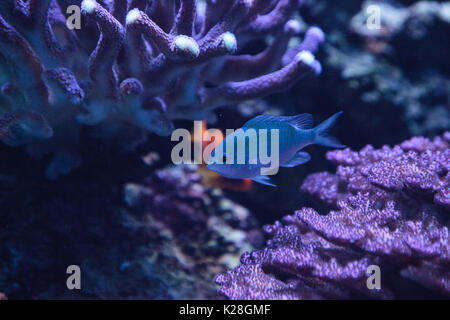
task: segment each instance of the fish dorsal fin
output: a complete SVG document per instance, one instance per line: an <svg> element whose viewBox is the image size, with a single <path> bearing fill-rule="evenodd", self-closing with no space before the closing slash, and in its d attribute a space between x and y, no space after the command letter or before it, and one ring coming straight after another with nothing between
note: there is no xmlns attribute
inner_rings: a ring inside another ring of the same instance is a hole
<svg viewBox="0 0 450 320"><path fill-rule="evenodd" d="M302 129L309 129L313 127L313 119L311 114L304 113L306 114L302 114L294 116L285 116L265 115L261 115L254 118L245 123L243 127L259 127L271 122L284 122L288 123L297 128Z"/></svg>
<svg viewBox="0 0 450 320"><path fill-rule="evenodd" d="M306 114L295 115L297 116L286 117L285 121L289 123L293 126L300 129L311 129L313 126L313 118L311 114L305 113Z"/></svg>
<svg viewBox="0 0 450 320"><path fill-rule="evenodd" d="M294 167L298 166L307 162L311 159L311 157L308 153L299 151L301 152L298 152L287 162L281 165L283 167Z"/></svg>
<svg viewBox="0 0 450 320"><path fill-rule="evenodd" d="M286 118L284 117L272 115L259 115L252 119L251 119L244 124L243 127L247 128L254 127L264 126L264 124L272 122L281 121L280 117L281 118Z"/></svg>

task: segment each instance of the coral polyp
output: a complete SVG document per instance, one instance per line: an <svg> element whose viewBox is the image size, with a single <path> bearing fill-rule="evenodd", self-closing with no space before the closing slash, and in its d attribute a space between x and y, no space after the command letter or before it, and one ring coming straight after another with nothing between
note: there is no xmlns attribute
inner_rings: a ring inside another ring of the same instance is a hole
<svg viewBox="0 0 450 320"><path fill-rule="evenodd" d="M47 171L47 177L54 178L69 172L82 162L79 155L80 133L89 126L95 137L124 139L133 135L127 133L133 128L162 135L170 135L175 119L201 119L214 120L214 108L261 97L287 89L307 73L320 73L321 67L312 54L324 39L321 30L315 26L307 32L303 43L293 48L288 49L290 39L299 32L300 24L291 18L301 4L299 0L255 0L215 1L175 0L129 1L125 0L105 1L86 0L82 1L49 0L39 1L5 0L0 8L0 83L2 89L0 97L0 141L12 146L26 145L29 153L36 157L54 154ZM74 4L80 9L80 28L68 28L69 21L65 15ZM275 39L256 55L246 54L245 47L255 41L266 43L269 35ZM303 59L306 51L310 62Z"/></svg>

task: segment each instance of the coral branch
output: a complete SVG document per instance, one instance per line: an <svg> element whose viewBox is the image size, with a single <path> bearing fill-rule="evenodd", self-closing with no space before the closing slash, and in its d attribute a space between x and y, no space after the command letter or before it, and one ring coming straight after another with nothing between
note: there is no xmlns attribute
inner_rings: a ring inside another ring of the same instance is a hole
<svg viewBox="0 0 450 320"><path fill-rule="evenodd" d="M53 137L53 130L42 116L36 113L27 111L16 111L14 112L5 114L0 116L0 141L1 141L8 145L15 146L21 145L27 143L34 138L41 139L47 139Z"/></svg>
<svg viewBox="0 0 450 320"><path fill-rule="evenodd" d="M96 48L89 58L89 73L92 79L96 81L101 91L112 97L116 96L117 85L117 77L112 67L114 62L118 55L122 45L123 40L125 36L125 31L119 22L105 9L94 0L84 0L82 3L82 9L85 14L92 17L98 24L100 28L101 34L99 41Z"/></svg>
<svg viewBox="0 0 450 320"><path fill-rule="evenodd" d="M293 58L297 54L302 51L309 51L313 53L316 52L320 44L325 41L325 36L323 32L320 28L316 27L310 27L307 31L304 39L302 43L295 47L288 50L283 58L283 65L288 64Z"/></svg>
<svg viewBox="0 0 450 320"><path fill-rule="evenodd" d="M223 105L231 102L257 98L284 90L290 87L300 78L313 71L317 73L321 73L321 68L318 62L310 52L304 51L297 55L293 61L288 65L280 70L266 75L249 80L240 82L230 82L213 89L205 89L202 98L202 103L206 108L211 108Z"/></svg>
<svg viewBox="0 0 450 320"><path fill-rule="evenodd" d="M175 22L174 28L172 32L173 33L189 36L192 36L197 9L195 0L180 0L180 8L176 17Z"/></svg>
<svg viewBox="0 0 450 320"><path fill-rule="evenodd" d="M276 37L272 44L264 51L256 55L250 55L228 56L222 62L212 66L204 72L205 80L217 84L230 81L242 81L250 78L254 78L273 71L279 67L281 58L287 49L289 41L293 35L299 31L300 27L297 21L293 20L289 20L286 24L282 34L280 36Z"/></svg>
<svg viewBox="0 0 450 320"><path fill-rule="evenodd" d="M15 65L19 62L26 67L28 72L26 73L18 72L16 82L27 91L31 100L35 103L42 104L47 100L47 91L41 79L40 75L43 71L43 67L39 58L26 40L0 16L0 47L3 52L8 52L9 54L6 58Z"/></svg>

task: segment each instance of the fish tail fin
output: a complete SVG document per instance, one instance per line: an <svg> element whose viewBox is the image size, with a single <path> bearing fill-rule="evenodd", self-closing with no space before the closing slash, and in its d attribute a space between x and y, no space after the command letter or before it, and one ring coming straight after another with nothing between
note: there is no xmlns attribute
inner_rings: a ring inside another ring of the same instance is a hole
<svg viewBox="0 0 450 320"><path fill-rule="evenodd" d="M314 144L319 144L325 146L336 148L345 148L345 145L341 144L336 138L330 135L329 135L328 131L332 128L338 118L343 112L344 111L340 111L329 118L317 126L314 130L316 131Z"/></svg>

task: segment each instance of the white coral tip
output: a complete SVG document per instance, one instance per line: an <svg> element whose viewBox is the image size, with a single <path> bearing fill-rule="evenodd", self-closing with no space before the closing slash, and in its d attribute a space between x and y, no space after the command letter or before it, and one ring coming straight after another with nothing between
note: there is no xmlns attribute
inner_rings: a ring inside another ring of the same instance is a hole
<svg viewBox="0 0 450 320"><path fill-rule="evenodd" d="M314 35L314 37L318 39L321 43L322 42L325 40L325 35L321 28L317 27L311 27L308 31L309 34Z"/></svg>
<svg viewBox="0 0 450 320"><path fill-rule="evenodd" d="M178 50L189 53L196 57L200 54L200 49L198 44L193 38L183 35L178 35L174 40L175 46L176 46Z"/></svg>
<svg viewBox="0 0 450 320"><path fill-rule="evenodd" d="M127 25L134 24L141 16L140 10L136 8L135 8L128 12L128 13L126 17L126 23Z"/></svg>
<svg viewBox="0 0 450 320"><path fill-rule="evenodd" d="M81 7L83 11L89 14L92 14L94 11L97 5L97 2L94 0L83 0L81 4Z"/></svg>
<svg viewBox="0 0 450 320"><path fill-rule="evenodd" d="M237 42L236 38L234 34L230 32L226 32L222 35L222 39L227 50L227 51L231 52L235 52L237 49Z"/></svg>
<svg viewBox="0 0 450 320"><path fill-rule="evenodd" d="M306 64L310 66L313 66L314 62L316 61L314 55L309 51L301 51L301 52L297 54L296 58L297 60Z"/></svg>
<svg viewBox="0 0 450 320"><path fill-rule="evenodd" d="M301 25L299 21L292 19L285 24L285 32L290 32L296 34L300 32L301 30Z"/></svg>

